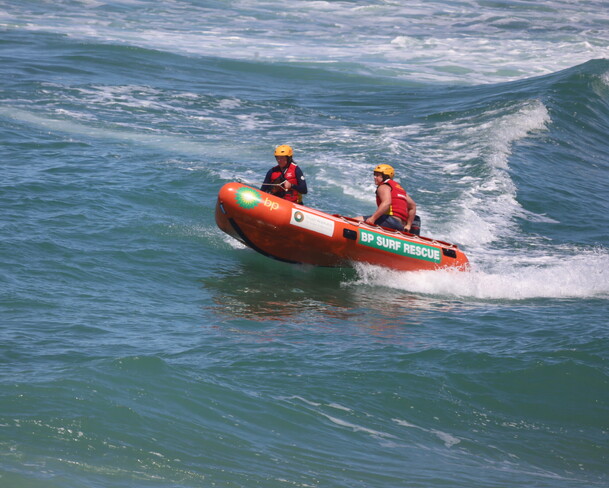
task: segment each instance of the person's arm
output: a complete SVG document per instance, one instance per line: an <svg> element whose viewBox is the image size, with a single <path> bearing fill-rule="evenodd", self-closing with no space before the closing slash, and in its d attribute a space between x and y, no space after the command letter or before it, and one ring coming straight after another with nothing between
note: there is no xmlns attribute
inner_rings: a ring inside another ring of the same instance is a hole
<svg viewBox="0 0 609 488"><path fill-rule="evenodd" d="M412 198L407 194L406 195L406 200L408 204L408 219L404 229L406 232L410 232L412 224L416 215L416 204Z"/></svg>
<svg viewBox="0 0 609 488"><path fill-rule="evenodd" d="M376 220L388 211L390 207L391 203L391 188L386 184L382 184L378 187L377 191L380 201L377 209L372 216L369 217L365 222L372 225L375 224Z"/></svg>
<svg viewBox="0 0 609 488"><path fill-rule="evenodd" d="M271 169L269 169L266 175L260 190L269 193L271 193L274 187L269 185L271 182L271 177L273 169L272 167Z"/></svg>

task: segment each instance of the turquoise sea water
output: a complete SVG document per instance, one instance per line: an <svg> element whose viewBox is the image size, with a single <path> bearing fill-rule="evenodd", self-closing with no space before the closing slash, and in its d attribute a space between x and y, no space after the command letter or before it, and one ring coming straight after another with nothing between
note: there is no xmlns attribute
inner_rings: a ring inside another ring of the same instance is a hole
<svg viewBox="0 0 609 488"><path fill-rule="evenodd" d="M0 5L0 488L289 487L394 488L609 487L609 116L609 13L605 2L529 1L335 2L31 0ZM360 215L374 208L372 167L388 161L419 206L424 234L459 244L471 259L471 272L402 273L366 266L342 270L301 267L268 260L221 233L212 214L218 189L231 180L260 184L277 144L291 144L310 188L304 204L333 213Z"/></svg>

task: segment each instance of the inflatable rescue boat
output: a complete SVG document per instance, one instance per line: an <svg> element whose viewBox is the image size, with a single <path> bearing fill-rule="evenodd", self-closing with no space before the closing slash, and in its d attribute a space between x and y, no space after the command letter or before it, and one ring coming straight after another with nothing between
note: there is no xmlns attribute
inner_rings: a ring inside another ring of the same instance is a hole
<svg viewBox="0 0 609 488"><path fill-rule="evenodd" d="M263 255L285 262L327 267L352 267L355 262L362 262L403 271L432 270L448 267L467 270L468 260L464 253L454 244L373 225L369 225L341 215L332 215L276 197L241 183L233 182L224 185L219 191L215 213L216 222L221 230Z"/></svg>

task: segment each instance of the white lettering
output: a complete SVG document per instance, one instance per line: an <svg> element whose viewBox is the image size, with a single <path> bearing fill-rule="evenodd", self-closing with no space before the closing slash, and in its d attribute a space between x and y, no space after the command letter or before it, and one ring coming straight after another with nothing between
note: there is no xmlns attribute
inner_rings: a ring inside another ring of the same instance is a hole
<svg viewBox="0 0 609 488"><path fill-rule="evenodd" d="M376 245L379 247L385 248L389 250L396 251L400 249L401 243L400 241L379 235L377 238Z"/></svg>

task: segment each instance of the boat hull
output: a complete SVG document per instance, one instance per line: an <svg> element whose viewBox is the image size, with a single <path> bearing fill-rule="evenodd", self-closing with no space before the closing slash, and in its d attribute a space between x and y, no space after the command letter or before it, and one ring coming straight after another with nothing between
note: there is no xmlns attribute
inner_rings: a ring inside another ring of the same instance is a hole
<svg viewBox="0 0 609 488"><path fill-rule="evenodd" d="M431 270L449 267L463 270L467 269L468 259L456 245L445 242L358 222L350 218L338 215L332 215L279 198L243 184L233 182L225 185L219 190L215 213L216 223L220 229L263 255L286 262L328 267L352 267L357 261L404 271Z"/></svg>

